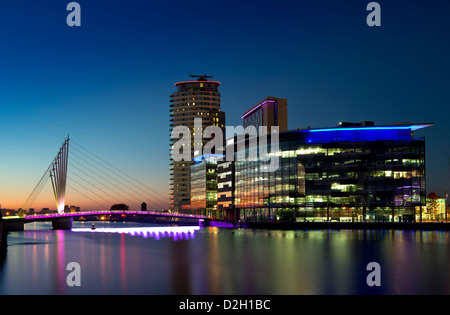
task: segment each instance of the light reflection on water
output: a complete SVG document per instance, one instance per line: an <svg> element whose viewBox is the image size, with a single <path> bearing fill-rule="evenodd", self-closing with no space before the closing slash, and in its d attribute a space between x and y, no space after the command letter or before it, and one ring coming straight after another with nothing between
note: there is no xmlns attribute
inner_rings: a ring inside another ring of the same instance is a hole
<svg viewBox="0 0 450 315"><path fill-rule="evenodd" d="M145 227L105 227L97 228L96 229L94 225L90 228L73 228L71 232L82 232L105 233L109 233L128 234L134 236L140 236L145 238L152 237L158 240L163 237L171 237L175 240L184 239L189 239L194 237L194 232L201 228L198 226L167 226Z"/></svg>
<svg viewBox="0 0 450 315"><path fill-rule="evenodd" d="M207 228L197 229L180 235L174 232L155 233L145 229L133 235L124 233L92 233L89 229L92 224L74 222L74 229L86 228L78 231L51 231L51 224L38 223L28 226L26 231L12 232L8 235L8 252L0 267L0 294L250 294L450 294L449 247L449 232L437 231L400 231L384 230L380 231L344 230L282 231ZM371 288L366 285L366 265L373 260L381 265L381 287ZM68 262L78 262L81 267L81 287L67 287L66 282ZM120 228L124 231L132 225L120 223L95 223L96 231Z"/></svg>

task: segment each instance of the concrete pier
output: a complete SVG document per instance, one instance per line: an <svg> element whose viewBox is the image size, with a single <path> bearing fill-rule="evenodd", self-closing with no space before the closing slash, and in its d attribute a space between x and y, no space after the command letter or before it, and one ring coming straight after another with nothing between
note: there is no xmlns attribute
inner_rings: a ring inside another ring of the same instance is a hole
<svg viewBox="0 0 450 315"><path fill-rule="evenodd" d="M14 231L23 231L24 229L24 224L25 224L24 220L3 220L3 224L4 228L7 232Z"/></svg>
<svg viewBox="0 0 450 315"><path fill-rule="evenodd" d="M60 218L54 218L52 221L52 228L55 230L68 230L72 228L73 218L71 217L62 217Z"/></svg>
<svg viewBox="0 0 450 315"><path fill-rule="evenodd" d="M5 252L7 248L7 231L2 217L0 214L0 254Z"/></svg>

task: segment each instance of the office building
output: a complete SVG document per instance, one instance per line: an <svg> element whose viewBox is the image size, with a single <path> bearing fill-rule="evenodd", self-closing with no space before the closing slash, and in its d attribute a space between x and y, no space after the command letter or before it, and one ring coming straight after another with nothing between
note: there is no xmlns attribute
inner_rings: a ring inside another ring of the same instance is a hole
<svg viewBox="0 0 450 315"><path fill-rule="evenodd" d="M241 118L243 119L243 127L254 126L259 134L259 126L266 126L269 134L272 126L278 126L278 132L286 131L288 127L287 114L288 108L287 103L287 99L268 96L245 112ZM224 160L218 163L218 201L217 208L219 217L231 221L236 221L239 216L235 207L235 185L234 176L235 162Z"/></svg>
<svg viewBox="0 0 450 315"><path fill-rule="evenodd" d="M249 157L250 141L245 144L246 158L237 160L237 141L226 141L230 145L235 146L235 165L227 164L218 167L219 184L218 189L218 209L227 213L226 217L233 220L254 221L288 221L292 222L315 221L332 221L361 222L384 221L396 222L403 221L422 221L426 210L425 167L425 138L415 136L415 132L433 124L398 124L382 126L375 126L372 121L361 123L342 123L337 127L288 131L279 133L279 149L273 152L269 146L268 151L271 156L278 156L279 168L273 172L264 172L265 163L258 158Z"/></svg>
<svg viewBox="0 0 450 315"><path fill-rule="evenodd" d="M288 130L287 113L287 99L274 97L269 96L264 99L255 105L245 112L241 118L243 119L243 127L245 128L250 125L254 126L258 129L259 126L267 126L267 132L270 132L272 126L278 126L280 132Z"/></svg>
<svg viewBox="0 0 450 315"><path fill-rule="evenodd" d="M227 221L231 221L235 222L239 220L239 215L236 210L235 206L235 191L234 168L235 164L234 161L223 161L218 163L217 176L217 205L218 213L219 217Z"/></svg>
<svg viewBox="0 0 450 315"><path fill-rule="evenodd" d="M205 155L194 158L194 163L191 167L190 208L192 214L209 216L218 219L222 219L220 215L217 211L217 194L218 190L217 175L217 160L223 158L223 156L218 154L213 154L206 156Z"/></svg>
<svg viewBox="0 0 450 315"><path fill-rule="evenodd" d="M205 75L201 76L190 76L198 79L194 81L184 81L175 83L176 91L170 95L170 133L176 126L184 126L188 127L191 133L191 142L186 149L190 152L190 156L194 158L194 139L196 132L203 136L203 130L209 126L217 126L221 128L225 128L225 113L221 111L220 107L221 103L221 98L219 90L220 82L214 81L208 81L210 76ZM170 160L170 195L171 209L176 212L190 212L190 167L193 163L193 160L188 161L174 162L171 155ZM201 126L194 128L194 119L201 118ZM170 147L173 148L177 141L170 136ZM202 137L201 144L202 147L211 140Z"/></svg>

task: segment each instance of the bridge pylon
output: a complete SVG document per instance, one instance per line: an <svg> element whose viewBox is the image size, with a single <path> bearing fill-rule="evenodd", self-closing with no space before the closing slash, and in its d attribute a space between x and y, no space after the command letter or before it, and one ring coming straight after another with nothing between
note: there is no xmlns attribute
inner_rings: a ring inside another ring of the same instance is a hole
<svg viewBox="0 0 450 315"><path fill-rule="evenodd" d="M69 144L69 137L68 137L63 143L57 155L51 165L49 169L51 181L56 203L57 210L60 214L64 211L65 203L65 196L67 177L68 152Z"/></svg>
<svg viewBox="0 0 450 315"><path fill-rule="evenodd" d="M23 209L27 209L31 206L42 190L49 178L51 179L52 187L58 213L60 214L64 211L65 203L65 197L67 177L67 171L69 147L69 135L64 141L58 152L56 156L28 198L23 206L20 210L20 216L25 216L27 212Z"/></svg>

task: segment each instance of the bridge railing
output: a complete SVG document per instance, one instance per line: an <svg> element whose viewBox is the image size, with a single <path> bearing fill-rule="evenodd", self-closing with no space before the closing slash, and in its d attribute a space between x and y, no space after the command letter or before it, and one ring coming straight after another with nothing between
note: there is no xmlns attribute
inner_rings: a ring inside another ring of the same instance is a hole
<svg viewBox="0 0 450 315"><path fill-rule="evenodd" d="M101 211L92 211L76 212L72 212L57 214L58 213L40 214L27 215L21 219L25 220L40 219L63 217L89 216L102 215L119 215L123 214L130 215L146 215L155 216L178 217L183 218L206 219L211 219L210 217L201 215L186 214L172 213L168 212L148 211L126 210L105 210ZM7 216L2 219L16 219L21 218L17 216Z"/></svg>

